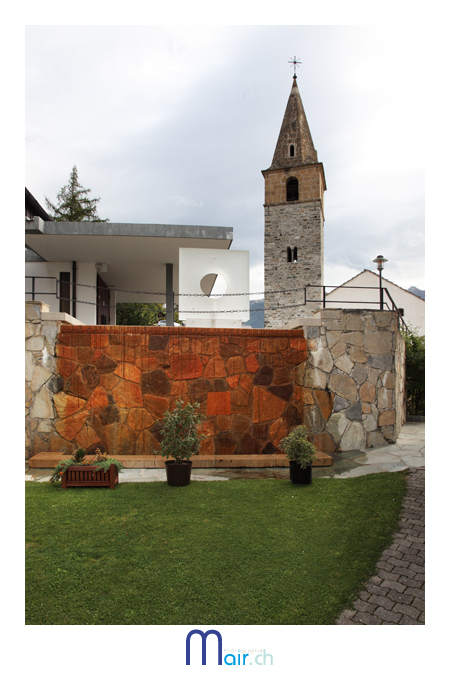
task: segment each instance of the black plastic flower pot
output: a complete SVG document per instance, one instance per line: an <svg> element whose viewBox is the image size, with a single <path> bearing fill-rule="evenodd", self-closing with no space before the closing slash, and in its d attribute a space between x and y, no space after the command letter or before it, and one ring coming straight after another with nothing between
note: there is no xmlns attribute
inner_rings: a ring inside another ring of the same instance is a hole
<svg viewBox="0 0 450 675"><path fill-rule="evenodd" d="M178 487L185 486L190 484L190 480L192 464L192 461L184 460L178 463L174 460L167 460L165 464L167 481L168 485Z"/></svg>
<svg viewBox="0 0 450 675"><path fill-rule="evenodd" d="M298 485L308 485L312 483L312 464L303 469L301 467L297 462L290 461L290 483Z"/></svg>

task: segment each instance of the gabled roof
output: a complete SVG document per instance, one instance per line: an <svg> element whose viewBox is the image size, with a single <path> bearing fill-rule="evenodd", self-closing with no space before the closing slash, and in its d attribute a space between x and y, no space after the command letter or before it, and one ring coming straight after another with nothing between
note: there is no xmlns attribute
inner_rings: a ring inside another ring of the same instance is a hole
<svg viewBox="0 0 450 675"><path fill-rule="evenodd" d="M369 273L378 279L379 275L371 270L365 269L359 273L325 295L330 295L341 288L346 287L349 282L354 280L366 272ZM383 276L383 281L393 285L394 286L407 293L408 293L417 298L424 301L424 299L408 290L401 287Z"/></svg>
<svg viewBox="0 0 450 675"><path fill-rule="evenodd" d="M270 169L281 169L316 164L318 163L317 153L315 149L304 109L297 84L296 78L294 78L284 117L272 162ZM295 149L295 154L293 157L289 156L289 149L290 145L294 145Z"/></svg>

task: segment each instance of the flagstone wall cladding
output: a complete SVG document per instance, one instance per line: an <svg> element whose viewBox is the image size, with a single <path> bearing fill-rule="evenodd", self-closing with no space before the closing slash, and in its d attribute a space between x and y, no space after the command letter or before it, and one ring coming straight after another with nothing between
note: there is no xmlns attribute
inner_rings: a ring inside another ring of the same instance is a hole
<svg viewBox="0 0 450 675"><path fill-rule="evenodd" d="M52 396L57 390L55 347L61 321L42 321L43 302L26 302L25 307L25 451L26 459L42 451L48 450L53 432L53 424L55 420L55 413Z"/></svg>
<svg viewBox="0 0 450 675"><path fill-rule="evenodd" d="M391 312L374 312L363 310L323 310L321 326L310 326L300 330L218 329L65 325L33 318L26 321L26 373L27 457L42 451L71 453L76 446L91 451L99 447L111 454L151 454L159 448L162 417L178 398L198 402L205 419L201 427L205 436L200 449L200 454L269 454L281 452L279 444L292 427L304 422L317 449L327 452L380 446L394 440L405 419L403 402L404 372L404 345Z"/></svg>
<svg viewBox="0 0 450 675"><path fill-rule="evenodd" d="M70 452L77 445L89 450L100 447L112 454L150 454L159 447L162 417L178 398L199 402L201 413L206 416L201 430L205 436L200 449L201 454L270 454L279 451L279 443L292 427L303 421L303 389L295 382L294 369L308 358L303 330L283 331L182 328L102 326L62 326L56 347L60 390L53 394L55 413L54 434L50 442L50 450Z"/></svg>
<svg viewBox="0 0 450 675"><path fill-rule="evenodd" d="M405 343L398 329L398 322L395 313L384 311L325 309L321 311L322 327L305 327L308 341L308 360L296 367L295 376L298 383L314 387L333 396L333 408L327 419L321 418L317 409L305 412L305 421L310 431L316 432L315 445L326 452L335 449L343 451L382 446L395 441L402 426L406 420L406 410L404 400L405 374ZM315 391L316 400L320 395L319 391Z"/></svg>

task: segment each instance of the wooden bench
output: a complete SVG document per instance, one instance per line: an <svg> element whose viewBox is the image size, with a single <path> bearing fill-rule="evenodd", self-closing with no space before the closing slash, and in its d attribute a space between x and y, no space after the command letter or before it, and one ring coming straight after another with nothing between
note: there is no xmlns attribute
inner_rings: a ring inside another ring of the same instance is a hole
<svg viewBox="0 0 450 675"><path fill-rule="evenodd" d="M270 454L268 455L195 455L191 457L193 469L202 468L256 468L289 467L289 462L284 454ZM112 456L122 463L125 469L136 468L165 468L165 459L159 455L121 455L117 454ZM28 460L30 468L53 468L61 461L66 460L71 456L56 452L39 452ZM333 466L333 458L322 451L317 451L317 458L313 463L313 467ZM87 455L87 459L92 459L95 455Z"/></svg>

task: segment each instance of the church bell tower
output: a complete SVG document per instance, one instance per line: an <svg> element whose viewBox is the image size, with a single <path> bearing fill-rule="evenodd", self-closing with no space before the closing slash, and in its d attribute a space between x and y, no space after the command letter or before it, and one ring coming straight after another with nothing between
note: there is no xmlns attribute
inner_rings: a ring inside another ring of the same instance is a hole
<svg viewBox="0 0 450 675"><path fill-rule="evenodd" d="M264 244L265 286L265 327L274 328L285 326L293 318L313 316L314 311L321 307L322 290L318 288L307 288L306 299L315 301L305 303L305 286L323 286L324 213L323 197L326 186L323 165L318 160L297 84L297 76L295 75L271 166L262 172L265 180L265 233ZM283 290L287 293L272 293Z"/></svg>

